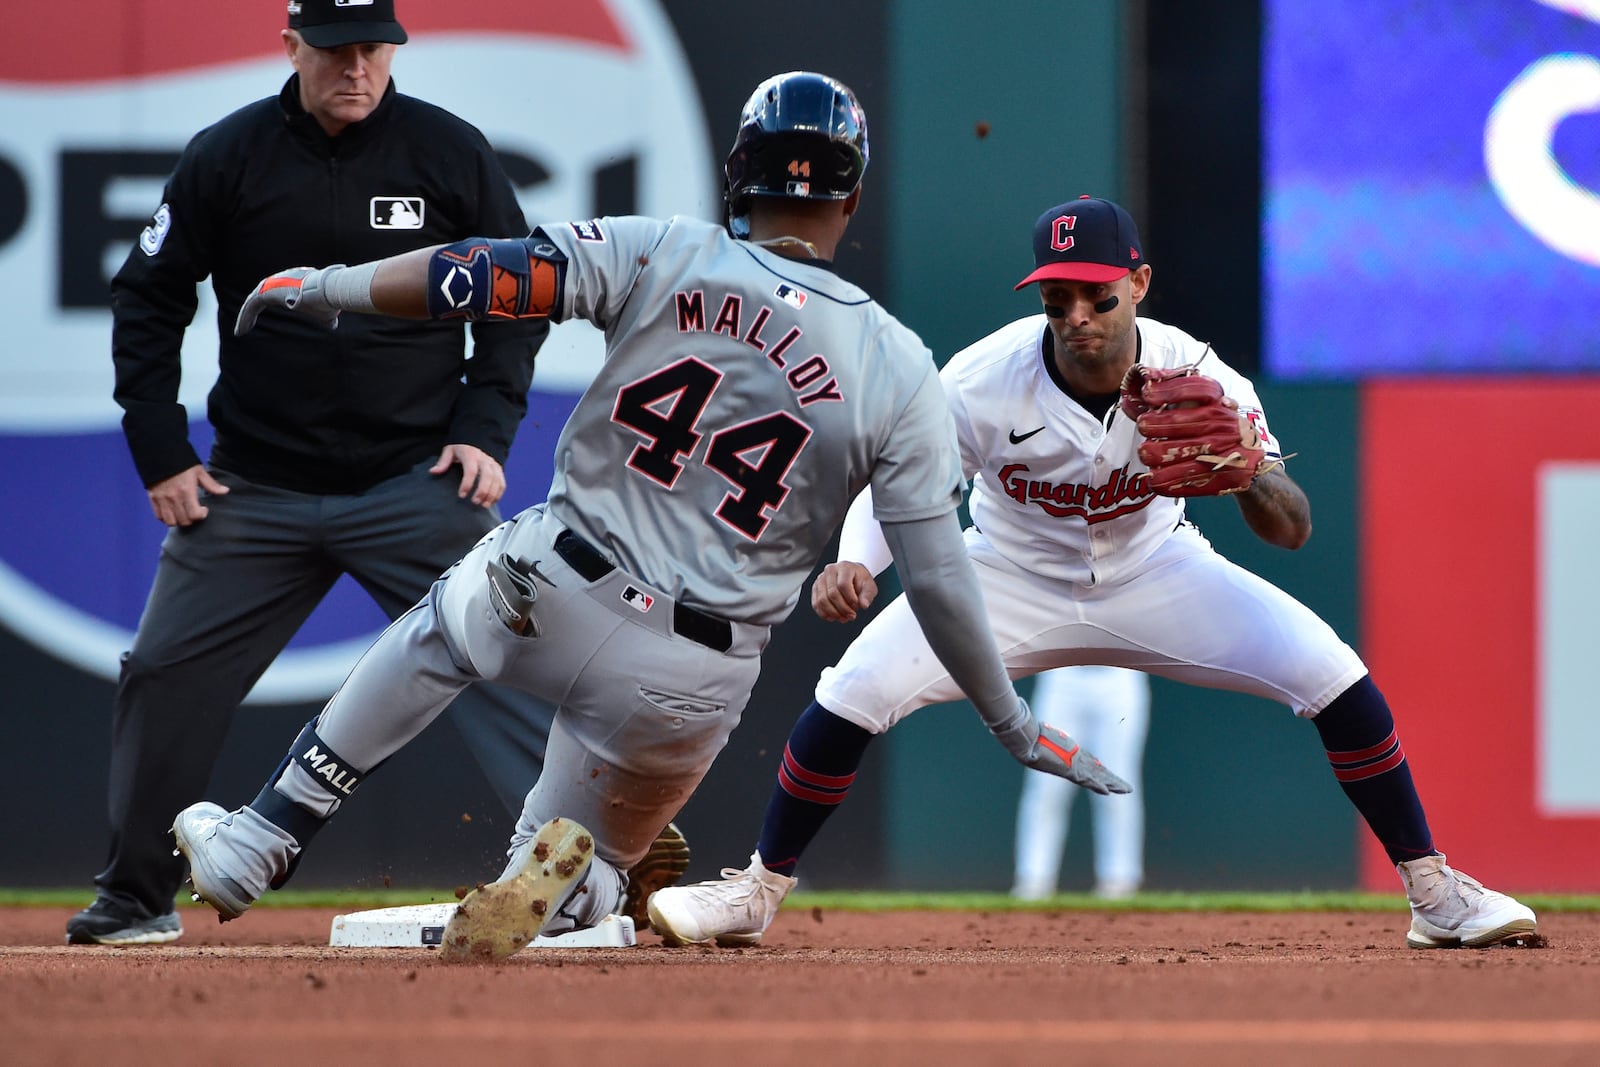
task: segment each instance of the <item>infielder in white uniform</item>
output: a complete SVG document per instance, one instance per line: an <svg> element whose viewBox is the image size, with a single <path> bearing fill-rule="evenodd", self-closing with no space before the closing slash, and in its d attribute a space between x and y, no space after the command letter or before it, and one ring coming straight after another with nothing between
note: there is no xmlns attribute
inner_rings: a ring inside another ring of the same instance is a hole
<svg viewBox="0 0 1600 1067"><path fill-rule="evenodd" d="M1252 385L1203 344L1175 327L1134 314L1152 278L1133 221L1120 205L1085 197L1044 211L1033 233L1035 270L1016 286L1038 285L1044 313L1017 320L955 355L940 373L958 435L963 476L973 481L966 537L994 634L1013 678L1071 664L1108 663L1198 685L1250 693L1277 701L1315 723L1337 779L1385 848L1406 886L1414 917L1407 939L1414 947L1479 946L1534 934L1533 911L1448 867L1435 848L1388 706L1358 655L1309 609L1268 582L1223 558L1185 517L1183 495L1160 495L1138 450L1145 437L1119 404L1124 379L1155 369L1192 367L1221 385L1223 414L1236 440L1252 441L1253 465L1232 484L1244 520L1261 539L1284 548L1300 548L1311 532L1307 497L1288 476ZM903 597L888 605L823 676L791 734L751 867L725 872L725 881L661 889L648 900L652 924L672 941L747 944L758 940L793 882L800 854L848 790L867 742L922 706L958 699L960 690L929 647L924 629ZM812 605L825 620L849 621L875 598L875 581L891 558L866 493L849 509L837 562L824 569L813 586Z"/></svg>
<svg viewBox="0 0 1600 1067"><path fill-rule="evenodd" d="M1147 674L1105 665L1086 665L1044 671L1038 674L1030 703L1040 722L1063 730L1117 770L1133 789L1126 796L1091 796L1095 895L1105 899L1123 899L1136 892L1144 879L1144 808L1141 793L1141 768L1150 715L1150 690ZM1069 832L1072 807L1078 792L1070 783L1049 775L1024 774L1017 812L1012 896L1025 900L1040 900L1056 893Z"/></svg>
<svg viewBox="0 0 1600 1067"><path fill-rule="evenodd" d="M303 847L368 773L418 733L467 685L485 678L516 686L558 705L543 773L528 795L501 879L467 897L443 935L446 958L504 958L541 933L593 925L619 908L629 871L697 786L744 712L772 626L783 620L854 495L870 484L887 541L914 579L906 595L929 620L928 638L997 737L1017 759L1101 791L1128 788L1062 734L1041 730L1012 688L987 630L956 517L961 482L951 423L931 355L915 336L830 267L857 202L868 153L865 119L849 89L823 76L799 71L769 79L749 98L727 166L730 229L691 219L610 218L541 227L523 240L473 239L350 268L296 269L266 278L243 307L238 330L272 307L337 324L340 311L446 318L584 318L606 332L606 362L559 435L550 499L491 532L376 642L251 804L231 812L207 803L180 812L173 828L197 895L231 919L288 876Z"/></svg>

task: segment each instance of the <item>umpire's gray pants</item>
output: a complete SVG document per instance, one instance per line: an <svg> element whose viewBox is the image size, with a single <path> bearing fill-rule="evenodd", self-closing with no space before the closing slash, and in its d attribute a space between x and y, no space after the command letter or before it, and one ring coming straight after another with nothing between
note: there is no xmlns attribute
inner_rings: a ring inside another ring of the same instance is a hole
<svg viewBox="0 0 1600 1067"><path fill-rule="evenodd" d="M210 515L199 524L170 530L132 648L124 658L114 709L108 799L112 836L108 865L95 879L100 893L149 916L169 912L183 875L182 860L173 857L169 831L177 811L202 799L235 708L343 573L349 573L392 620L425 597L433 581L500 520L499 513L457 498L460 470L430 476L426 463L357 495L313 495L255 485L223 471L212 472L231 492L204 499ZM541 768L553 710L522 693L485 686L462 694L453 719L500 800L515 814Z"/></svg>

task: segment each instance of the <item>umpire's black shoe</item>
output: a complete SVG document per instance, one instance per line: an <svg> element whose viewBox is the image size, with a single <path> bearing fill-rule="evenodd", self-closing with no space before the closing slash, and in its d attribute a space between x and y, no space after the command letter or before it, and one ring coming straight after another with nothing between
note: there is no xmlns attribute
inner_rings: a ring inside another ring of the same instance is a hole
<svg viewBox="0 0 1600 1067"><path fill-rule="evenodd" d="M182 936L182 922L175 910L159 916L141 917L110 900L101 896L89 907L73 916L66 924L66 944L91 944L124 945L169 943Z"/></svg>

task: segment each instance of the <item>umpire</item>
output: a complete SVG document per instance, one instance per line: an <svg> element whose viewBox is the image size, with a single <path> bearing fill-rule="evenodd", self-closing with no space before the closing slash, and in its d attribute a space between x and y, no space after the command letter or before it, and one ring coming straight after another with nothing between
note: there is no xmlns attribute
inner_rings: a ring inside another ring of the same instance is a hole
<svg viewBox="0 0 1600 1067"><path fill-rule="evenodd" d="M435 579L498 522L504 462L525 409L535 355L549 327L535 320L474 326L473 357L467 360L463 326L350 316L334 332L294 316L274 316L241 338L231 328L242 302L261 277L298 264L360 263L476 234L520 236L529 231L509 180L481 132L443 109L397 93L389 72L396 48L408 39L389 0L351 6L331 0L290 0L283 44L294 73L278 93L232 113L190 140L165 188L162 203L113 281L115 390L130 451L157 518L171 528L116 694L108 791L111 845L93 904L67 921L68 943L159 943L182 936L174 899L184 873L168 835L173 813L202 798L235 708L341 575L348 572L392 619L422 599ZM541 768L552 710L517 692L477 687L461 696L454 719L495 790L514 815ZM205 465L188 439L188 416L178 400L181 339L197 308L197 285L209 275L219 304L220 372L207 401L215 442Z"/></svg>

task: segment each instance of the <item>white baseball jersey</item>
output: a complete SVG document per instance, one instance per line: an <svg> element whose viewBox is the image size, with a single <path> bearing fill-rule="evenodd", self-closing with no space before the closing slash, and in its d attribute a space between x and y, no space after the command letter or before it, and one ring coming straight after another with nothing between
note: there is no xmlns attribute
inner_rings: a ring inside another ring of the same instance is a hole
<svg viewBox="0 0 1600 1067"><path fill-rule="evenodd" d="M1013 322L955 355L940 374L956 424L963 474L973 480L967 541L998 645L1013 678L1059 666L1092 663L1129 667L1181 681L1253 693L1284 703L1300 714L1313 715L1366 672L1359 658L1319 617L1286 593L1219 555L1184 516L1184 500L1156 495L1148 487L1136 424L1115 406L1099 419L1062 391L1045 368L1047 320L1042 314ZM875 733L921 706L958 699L961 695L926 647L915 619L901 597L872 621L835 666L824 671L815 694L820 705ZM1142 363L1164 369L1190 364L1219 381L1260 433L1269 457L1282 456L1250 383L1187 333L1152 319L1137 318ZM881 533L869 515L876 504L863 499L850 509L841 538L840 558L862 562L876 573L890 561Z"/></svg>
<svg viewBox="0 0 1600 1067"><path fill-rule="evenodd" d="M974 482L969 506L974 523L998 553L1025 570L1054 578L1089 584L1115 581L1141 564L1184 518L1185 500L1153 494L1142 475L1149 470L1136 453L1142 438L1133 422L1114 407L1102 421L1061 391L1046 369L1040 343L1049 322L1043 314L1014 322L955 355L940 374L957 424L964 476ZM1199 363L1198 371L1218 380L1259 433L1269 458L1281 456L1251 383L1187 333L1149 318L1138 318L1141 364L1164 369Z"/></svg>
<svg viewBox="0 0 1600 1067"><path fill-rule="evenodd" d="M568 259L558 319L585 318L607 333L606 362L559 436L549 506L553 515L631 572L694 606L739 621L775 625L792 611L802 585L853 498L870 480L880 516L905 522L934 517L959 506L961 486L950 421L930 351L860 289L821 267L779 256L700 220L625 217L543 228Z"/></svg>

